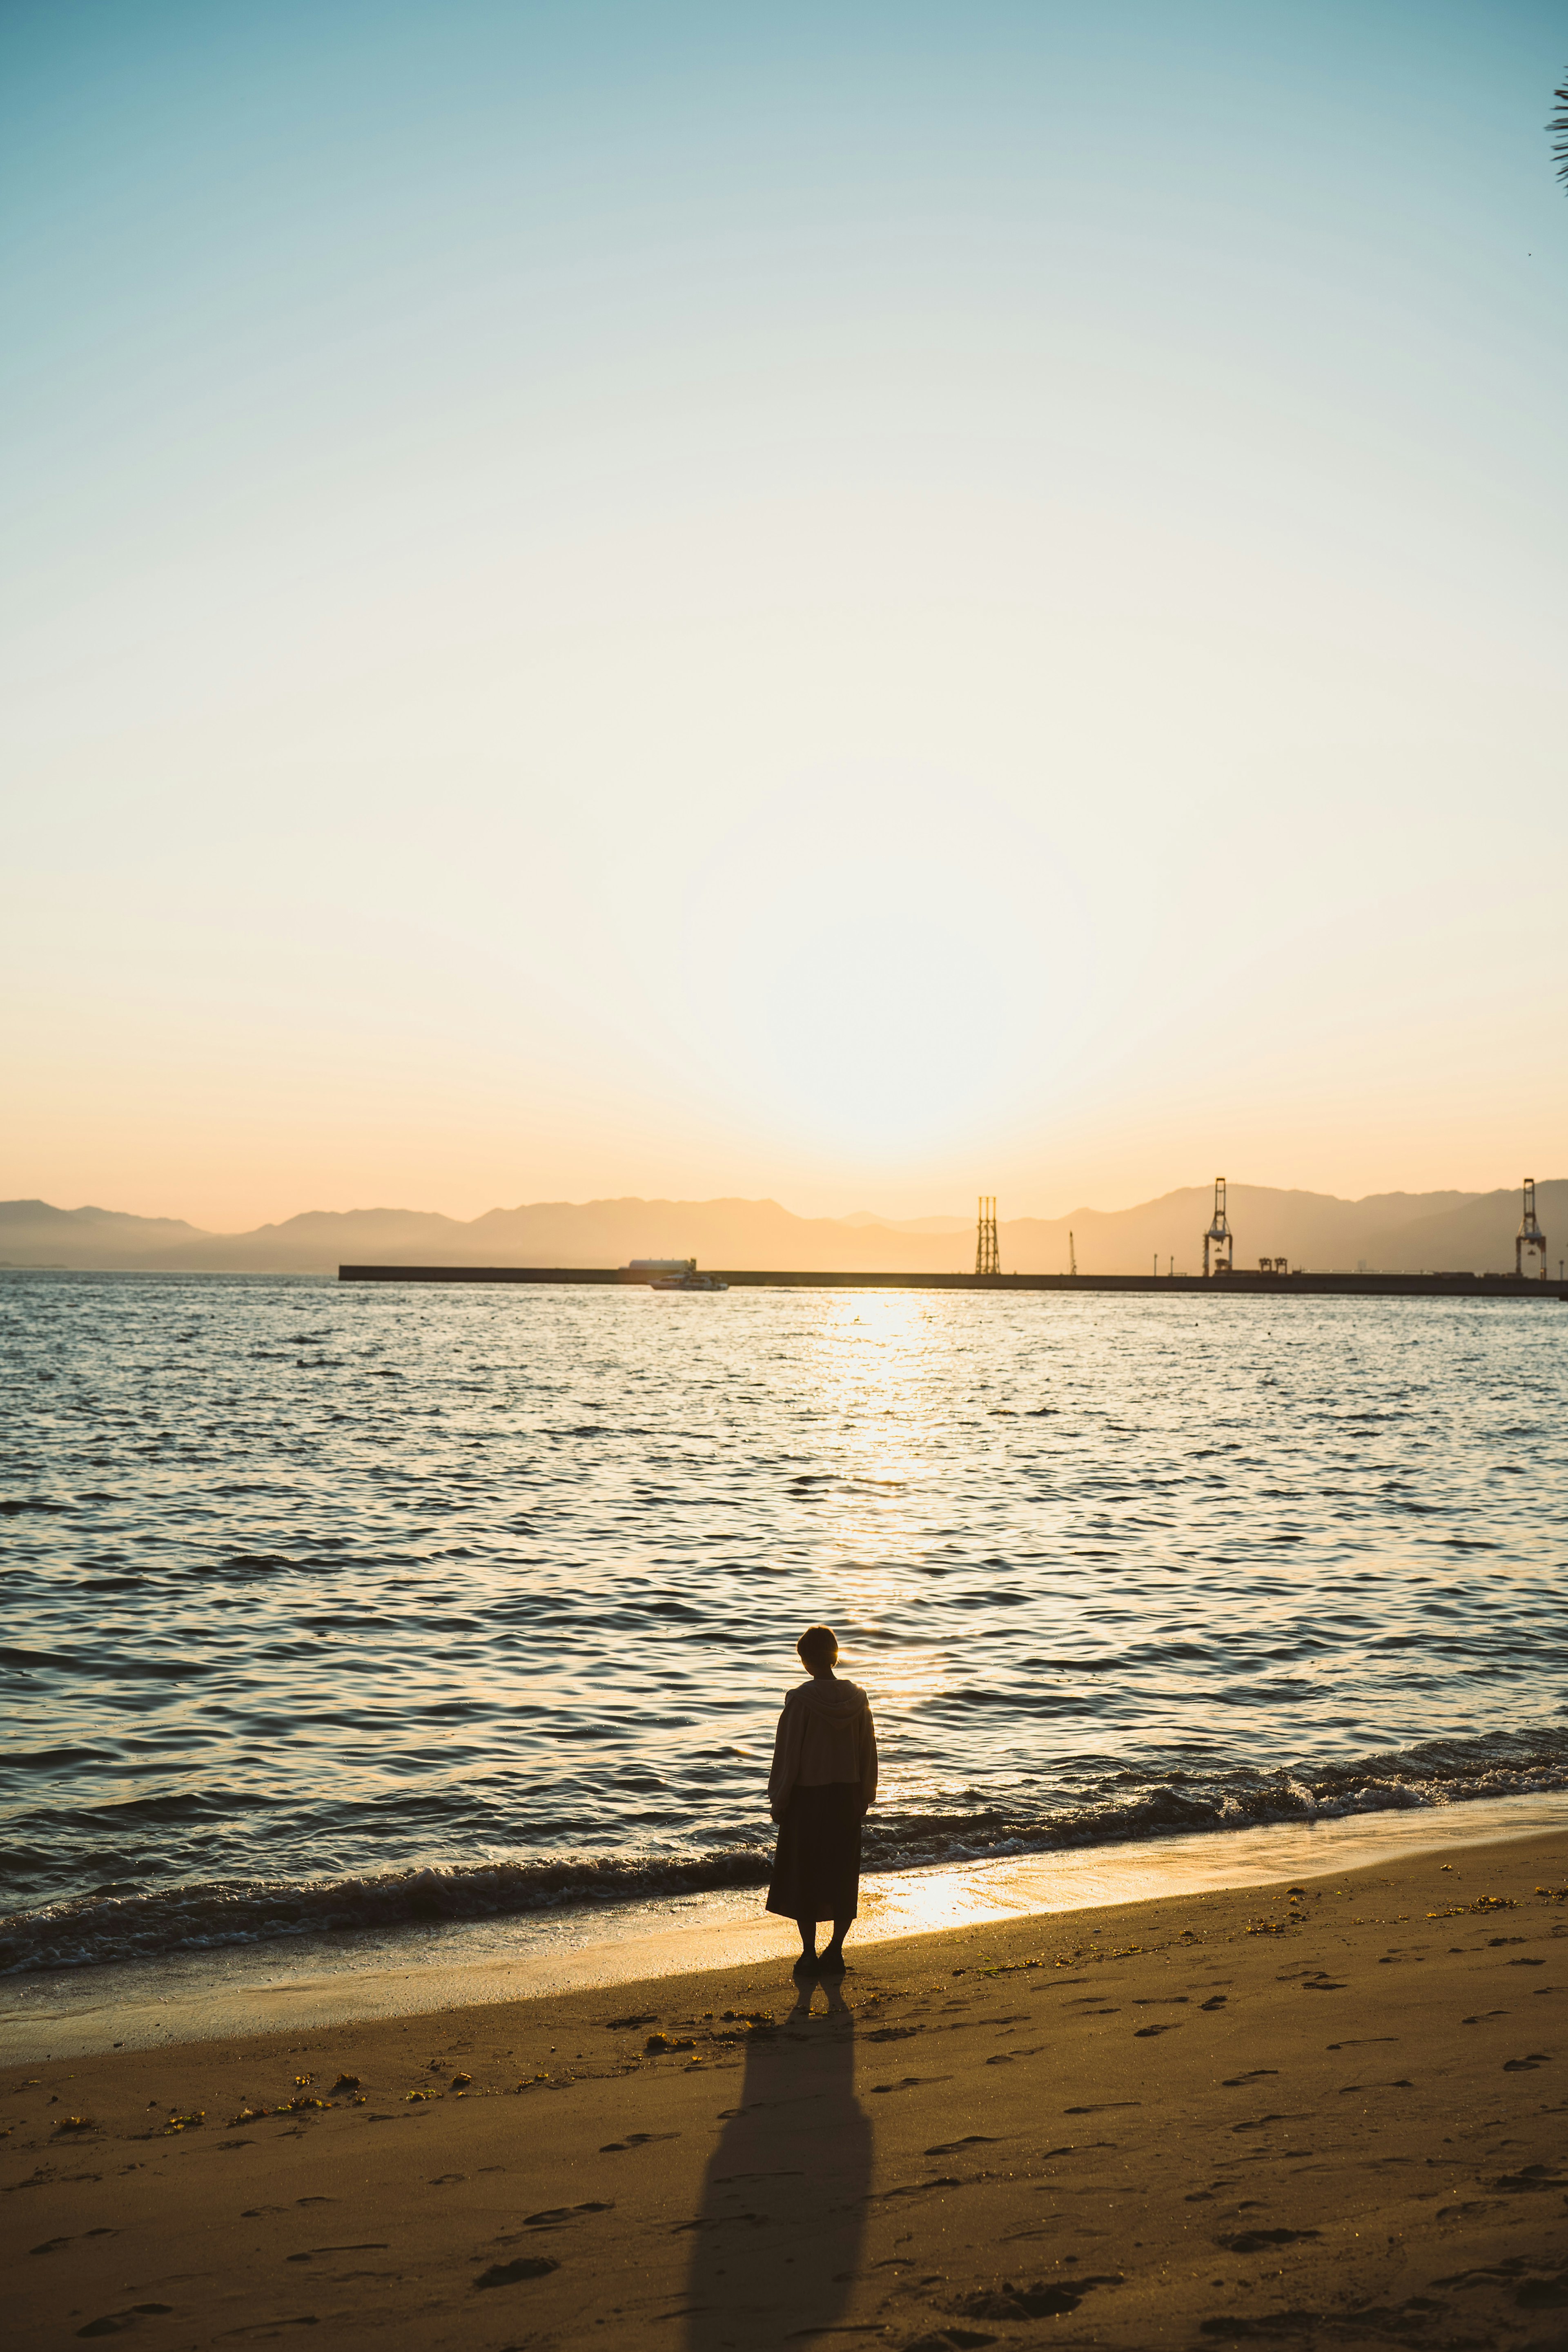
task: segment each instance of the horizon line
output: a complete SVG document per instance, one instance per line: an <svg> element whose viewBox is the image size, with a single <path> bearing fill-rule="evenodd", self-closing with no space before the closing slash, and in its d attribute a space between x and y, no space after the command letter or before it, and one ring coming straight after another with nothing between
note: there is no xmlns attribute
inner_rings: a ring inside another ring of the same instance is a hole
<svg viewBox="0 0 1568 2352"><path fill-rule="evenodd" d="M812 1214L790 1209L772 1194L720 1193L706 1195L597 1193L579 1202L560 1197L495 1204L465 1218L444 1210L383 1202L344 1209L308 1208L245 1227L223 1229L198 1225L185 1216L107 1208L92 1202L64 1209L38 1195L19 1195L0 1201L0 1218L14 1212L42 1211L59 1218L105 1217L151 1224L179 1225L206 1240L240 1240L312 1219L349 1219L382 1216L433 1218L468 1228L492 1218L552 1211L581 1213L597 1209L665 1208L698 1211L731 1206L772 1210L800 1223L843 1225L863 1233L869 1228L905 1234L940 1220L964 1231L974 1222L967 1211L933 1209L907 1218L872 1210ZM1062 1224L1073 1217L1117 1218L1134 1215L1189 1192L1204 1193L1218 1180L1237 1191L1329 1202L1346 1208L1362 1208L1370 1202L1443 1200L1458 1205L1517 1193L1530 1181L1542 1189L1568 1180L1524 1178L1513 1183L1475 1189L1439 1185L1417 1192L1400 1189L1348 1196L1303 1186L1255 1183L1246 1179L1208 1179L1173 1186L1119 1209L1102 1210L1084 1201L1051 1216L1032 1212L997 1218L998 1228L1031 1224Z"/></svg>

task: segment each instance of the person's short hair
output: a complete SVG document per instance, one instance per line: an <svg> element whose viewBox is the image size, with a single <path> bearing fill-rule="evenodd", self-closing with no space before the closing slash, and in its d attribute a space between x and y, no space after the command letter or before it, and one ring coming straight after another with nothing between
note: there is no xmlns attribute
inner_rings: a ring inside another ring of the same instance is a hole
<svg viewBox="0 0 1568 2352"><path fill-rule="evenodd" d="M839 1648L836 1636L831 1628L819 1624L809 1627L800 1638L796 1647L803 1664L813 1672L825 1665L830 1666L837 1661Z"/></svg>

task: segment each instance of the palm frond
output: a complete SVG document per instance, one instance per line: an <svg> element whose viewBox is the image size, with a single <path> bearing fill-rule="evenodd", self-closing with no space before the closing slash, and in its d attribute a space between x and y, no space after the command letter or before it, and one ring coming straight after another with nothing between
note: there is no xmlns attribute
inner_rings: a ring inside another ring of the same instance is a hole
<svg viewBox="0 0 1568 2352"><path fill-rule="evenodd" d="M1568 188L1568 81L1554 92L1554 100L1558 110L1548 127L1552 142L1552 155L1557 174Z"/></svg>

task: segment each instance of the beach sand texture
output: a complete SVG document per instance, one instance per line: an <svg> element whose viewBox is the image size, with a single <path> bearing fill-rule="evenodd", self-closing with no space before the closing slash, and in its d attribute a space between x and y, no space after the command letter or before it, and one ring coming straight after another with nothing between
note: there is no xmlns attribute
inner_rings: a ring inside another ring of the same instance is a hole
<svg viewBox="0 0 1568 2352"><path fill-rule="evenodd" d="M1568 1834L1442 1851L1324 1878L992 1924L869 1948L841 1985L797 1988L779 1962L523 2002L5 2070L0 2105L7 2336L27 2347L132 2334L146 2351L334 2338L379 2346L739 2347L883 2342L896 2347L1398 2345L1568 2347Z"/></svg>

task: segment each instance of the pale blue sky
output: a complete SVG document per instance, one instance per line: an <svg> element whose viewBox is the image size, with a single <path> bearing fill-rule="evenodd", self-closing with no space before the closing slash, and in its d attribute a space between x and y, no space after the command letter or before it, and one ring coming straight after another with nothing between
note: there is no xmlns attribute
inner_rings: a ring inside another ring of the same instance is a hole
<svg viewBox="0 0 1568 2352"><path fill-rule="evenodd" d="M983 1187L1010 1213L1119 1202L1214 1173L1352 1192L1562 1173L1568 529L1568 215L1542 130L1568 59L1564 5L746 7L66 5L0 11L0 193L5 318L3 731L9 873L2 1192L183 1213L217 1224L380 1199L451 1209L600 1192L771 1192L805 1210L962 1208Z"/></svg>

